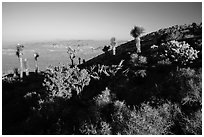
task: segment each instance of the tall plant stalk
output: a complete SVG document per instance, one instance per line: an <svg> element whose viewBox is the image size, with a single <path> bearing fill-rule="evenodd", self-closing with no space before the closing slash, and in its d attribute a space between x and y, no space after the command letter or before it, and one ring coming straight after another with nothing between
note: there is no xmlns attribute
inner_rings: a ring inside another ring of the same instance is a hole
<svg viewBox="0 0 204 137"><path fill-rule="evenodd" d="M69 57L71 61L71 66L74 66L74 58L76 57L75 54L76 51L74 50L69 46L67 49L67 53L69 54Z"/></svg>
<svg viewBox="0 0 204 137"><path fill-rule="evenodd" d="M141 53L141 48L140 37L143 32L144 34L144 28L136 26L134 26L134 27L131 31L130 33L133 38L134 36L136 47L136 51L137 53Z"/></svg>
<svg viewBox="0 0 204 137"><path fill-rule="evenodd" d="M26 75L27 77L29 74L29 72L27 59L24 59L24 67Z"/></svg>
<svg viewBox="0 0 204 137"><path fill-rule="evenodd" d="M116 55L116 38L114 37L113 36L110 40L110 45L112 46L113 54L114 55Z"/></svg>
<svg viewBox="0 0 204 137"><path fill-rule="evenodd" d="M24 46L20 44L17 44L16 49L16 54L19 59L20 65L20 78L23 78L23 57L22 59L23 54L23 50Z"/></svg>

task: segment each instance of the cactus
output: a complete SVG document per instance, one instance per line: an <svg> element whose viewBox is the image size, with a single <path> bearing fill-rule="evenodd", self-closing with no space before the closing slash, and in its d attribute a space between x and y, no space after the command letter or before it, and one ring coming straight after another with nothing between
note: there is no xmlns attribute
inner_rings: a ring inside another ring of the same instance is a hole
<svg viewBox="0 0 204 137"><path fill-rule="evenodd" d="M135 38L136 47L136 51L137 53L141 53L140 37L143 32L144 34L144 28L136 26L134 26L134 27L131 31L131 33L130 31L131 36Z"/></svg>
<svg viewBox="0 0 204 137"><path fill-rule="evenodd" d="M23 54L23 50L24 46L20 44L17 44L16 49L16 54L19 59L20 65L20 78L23 78L23 59L22 58Z"/></svg>
<svg viewBox="0 0 204 137"><path fill-rule="evenodd" d="M27 59L24 59L23 63L26 75L27 77L29 75L28 64Z"/></svg>

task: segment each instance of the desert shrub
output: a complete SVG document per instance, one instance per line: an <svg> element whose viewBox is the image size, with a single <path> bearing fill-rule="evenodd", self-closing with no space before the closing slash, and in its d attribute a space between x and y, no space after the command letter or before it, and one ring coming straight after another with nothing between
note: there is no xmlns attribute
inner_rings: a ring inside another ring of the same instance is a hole
<svg viewBox="0 0 204 137"><path fill-rule="evenodd" d="M50 96L55 97L60 97L68 99L72 97L75 93L75 95L79 95L82 91L84 87L88 85L90 81L90 76L86 70L84 69L80 70L80 69L76 67L72 68L63 66L57 66L53 67L51 66L46 70L46 74L44 82L44 86L47 87L47 90L50 91Z"/></svg>
<svg viewBox="0 0 204 137"><path fill-rule="evenodd" d="M114 111L114 109L113 104L116 98L115 94L107 88L103 91L102 92L102 93L93 98L94 102L95 102L95 106L97 110L97 111L100 115L101 119L105 120L106 122L110 122L111 120L111 116Z"/></svg>
<svg viewBox="0 0 204 137"><path fill-rule="evenodd" d="M125 104L125 102L119 101L118 100L114 102L114 113L112 115L112 124L111 122L112 130L113 134L127 134L126 131L128 128L128 126L126 122L129 120L130 116L130 111Z"/></svg>
<svg viewBox="0 0 204 137"><path fill-rule="evenodd" d="M182 98L181 103L184 105L194 106L198 104L201 106L202 102L202 76L201 71L196 72L194 69L186 68L188 69L183 68L178 71L176 77L178 86L179 84L180 86L179 94L183 97Z"/></svg>
<svg viewBox="0 0 204 137"><path fill-rule="evenodd" d="M160 60L157 62L158 64L169 65L171 64L171 60L170 62L169 58L161 60Z"/></svg>
<svg viewBox="0 0 204 137"><path fill-rule="evenodd" d="M2 78L2 81L4 84L8 83L6 84L11 84L17 82L19 80L17 78L13 77L6 76Z"/></svg>
<svg viewBox="0 0 204 137"><path fill-rule="evenodd" d="M71 68L63 66L58 66L52 67L51 65L45 72L44 80L42 84L43 84L44 92L42 93L36 90L32 92L28 92L24 97L27 103L30 107L30 115L26 123L26 127L33 127L27 130L29 133L38 134L78 134L78 126L81 120L82 121L86 118L88 114L86 110L88 106L83 104L89 104L89 101L83 101L79 98L83 95L81 93L84 87L88 85L90 81L90 77L87 71L84 69L81 70L76 67Z"/></svg>
<svg viewBox="0 0 204 137"><path fill-rule="evenodd" d="M160 44L159 46L155 45L151 46L151 50L150 48L151 53L148 56L149 63L150 62L157 62L160 64L172 64L179 66L188 66L196 63L197 62L198 62L200 50L198 50L195 48L192 47L196 44L193 44L191 45L184 41L180 42L179 42L175 40L170 40L172 41L165 42Z"/></svg>
<svg viewBox="0 0 204 137"><path fill-rule="evenodd" d="M18 78L18 68L14 68L13 71L8 71L8 73L7 74L3 74L2 79L2 83L7 84L5 83L9 84L13 84L21 81L23 80L20 80L19 76Z"/></svg>
<svg viewBox="0 0 204 137"><path fill-rule="evenodd" d="M89 122L84 122L81 126L79 130L81 133L81 134L88 135L97 135L97 127L91 123Z"/></svg>
<svg viewBox="0 0 204 137"><path fill-rule="evenodd" d="M108 115L110 118L111 111L112 113L110 106L112 104L113 96L108 88L107 88L100 94L98 94L95 98L94 96L93 101L94 101L91 107L90 105L88 109L89 113L87 119L81 122L79 130L81 134L90 135L107 135L112 134L111 127L109 123L107 122L108 120Z"/></svg>
<svg viewBox="0 0 204 137"><path fill-rule="evenodd" d="M129 120L128 125L128 129L127 133L129 134L133 134L148 135L148 134L155 135L167 134L171 134L170 129L170 128L173 124L172 120L171 119L171 115L170 110L171 112L171 106L168 104L163 104L163 105L158 107L157 109L152 107L148 104L142 104L139 110L140 111L135 110L131 111L131 117Z"/></svg>
<svg viewBox="0 0 204 137"><path fill-rule="evenodd" d="M171 62L182 65L186 66L188 64L194 63L192 62L199 57L198 56L199 51L196 50L187 43L185 41L181 42L180 42L173 40L174 41L170 41L166 43L163 43L162 47L163 46L165 47L164 54L165 57L170 59Z"/></svg>
<svg viewBox="0 0 204 137"><path fill-rule="evenodd" d="M102 91L102 94L100 94L94 98L95 101L97 106L103 107L104 106L111 103L112 102L111 93L110 95L110 91L107 87L106 90Z"/></svg>
<svg viewBox="0 0 204 137"><path fill-rule="evenodd" d="M198 110L198 111L194 113L189 116L185 116L183 119L183 121L185 122L181 123L183 132L185 133L183 134L187 134L200 135L202 134L202 114L201 110Z"/></svg>
<svg viewBox="0 0 204 137"><path fill-rule="evenodd" d="M44 99L42 99L41 95L38 93L34 91L35 92L29 92L24 95L24 100L25 98L26 102L30 107L31 111L33 111L37 110L41 108L41 104L44 103Z"/></svg>
<svg viewBox="0 0 204 137"><path fill-rule="evenodd" d="M104 121L100 121L99 123L95 125L89 122L85 122L81 125L80 129L79 129L82 134L87 135L110 135L111 133L111 129L110 125L106 122Z"/></svg>
<svg viewBox="0 0 204 137"><path fill-rule="evenodd" d="M200 110L195 113L191 113L191 115L187 115L183 112L178 104L174 104L168 101L160 101L163 102L163 103L153 107L148 103L142 103L140 107L136 107L132 109L126 106L124 102L119 101L115 101L114 104L114 112L112 115L112 120L111 124L112 128L112 133L114 134L131 135L147 135L180 134L201 134L202 132L202 114Z"/></svg>
<svg viewBox="0 0 204 137"><path fill-rule="evenodd" d="M132 64L134 66L141 66L143 64L147 64L147 58L143 56L139 55L135 53L133 54L131 54L130 59L130 64Z"/></svg>
<svg viewBox="0 0 204 137"><path fill-rule="evenodd" d="M108 135L112 134L111 128L109 123L103 121L101 122L100 123L100 128L101 126L100 130L100 134L103 135Z"/></svg>
<svg viewBox="0 0 204 137"><path fill-rule="evenodd" d="M189 68L180 68L180 69L169 72L163 76L163 78L158 81L155 87L156 93L157 96L161 96L162 98L170 100L173 102L179 103L181 105L187 107L191 107L185 110L190 111L192 111L192 109L197 109L201 107L202 105L202 83L201 70L197 70Z"/></svg>
<svg viewBox="0 0 204 137"><path fill-rule="evenodd" d="M125 103L120 101L116 101L114 104L115 108L115 113L112 115L113 119L112 125L113 133L116 134L138 135L146 135L151 134L149 135L157 134L155 135L168 134L172 134L171 131L171 126L174 124L172 120L172 116L173 106L171 103L167 103L163 104L157 108L154 108L147 103L143 103L139 109L135 108L131 109L125 105Z"/></svg>
<svg viewBox="0 0 204 137"><path fill-rule="evenodd" d="M174 124L171 129L174 134L190 135L192 134L197 135L201 135L202 133L202 114L201 110L196 111L189 114L188 115L183 112L182 112L180 107L176 106L175 108L174 106L174 110L172 114L173 114L172 120L174 121Z"/></svg>

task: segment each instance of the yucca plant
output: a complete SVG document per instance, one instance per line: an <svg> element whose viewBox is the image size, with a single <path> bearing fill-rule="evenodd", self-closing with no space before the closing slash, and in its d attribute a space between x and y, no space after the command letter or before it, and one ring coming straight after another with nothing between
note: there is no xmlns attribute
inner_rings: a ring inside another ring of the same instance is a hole
<svg viewBox="0 0 204 137"><path fill-rule="evenodd" d="M34 54L35 64L35 72L38 73L39 69L38 64L37 60L38 62L39 53L35 52Z"/></svg>
<svg viewBox="0 0 204 137"><path fill-rule="evenodd" d="M22 58L23 54L23 50L24 46L21 44L17 44L16 49L16 55L19 59L20 65L20 78L23 78L23 59Z"/></svg>
<svg viewBox="0 0 204 137"><path fill-rule="evenodd" d="M27 59L24 59L23 63L24 65L24 69L27 77L29 75L28 64Z"/></svg>
<svg viewBox="0 0 204 137"><path fill-rule="evenodd" d="M113 54L114 56L116 53L116 38L114 37L113 36L110 40L110 45L112 46Z"/></svg>
<svg viewBox="0 0 204 137"><path fill-rule="evenodd" d="M136 49L137 53L141 53L140 37L143 32L144 34L144 28L143 27L135 26L134 27L130 32L131 36L134 37L136 45Z"/></svg>

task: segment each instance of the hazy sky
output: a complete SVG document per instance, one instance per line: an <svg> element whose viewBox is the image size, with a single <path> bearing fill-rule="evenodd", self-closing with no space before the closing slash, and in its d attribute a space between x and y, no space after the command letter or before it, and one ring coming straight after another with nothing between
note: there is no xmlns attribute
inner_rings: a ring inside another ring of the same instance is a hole
<svg viewBox="0 0 204 137"><path fill-rule="evenodd" d="M72 39L110 39L113 35L117 39L128 40L132 39L129 33L132 27L135 25L144 26L146 33L174 25L188 24L194 22L202 23L202 3L137 3L139 2L131 3L92 3L47 3L49 2L41 3L36 3L32 2L26 3L3 2L2 7L2 30L3 42L12 41L48 40L65 39L67 40Z"/></svg>

